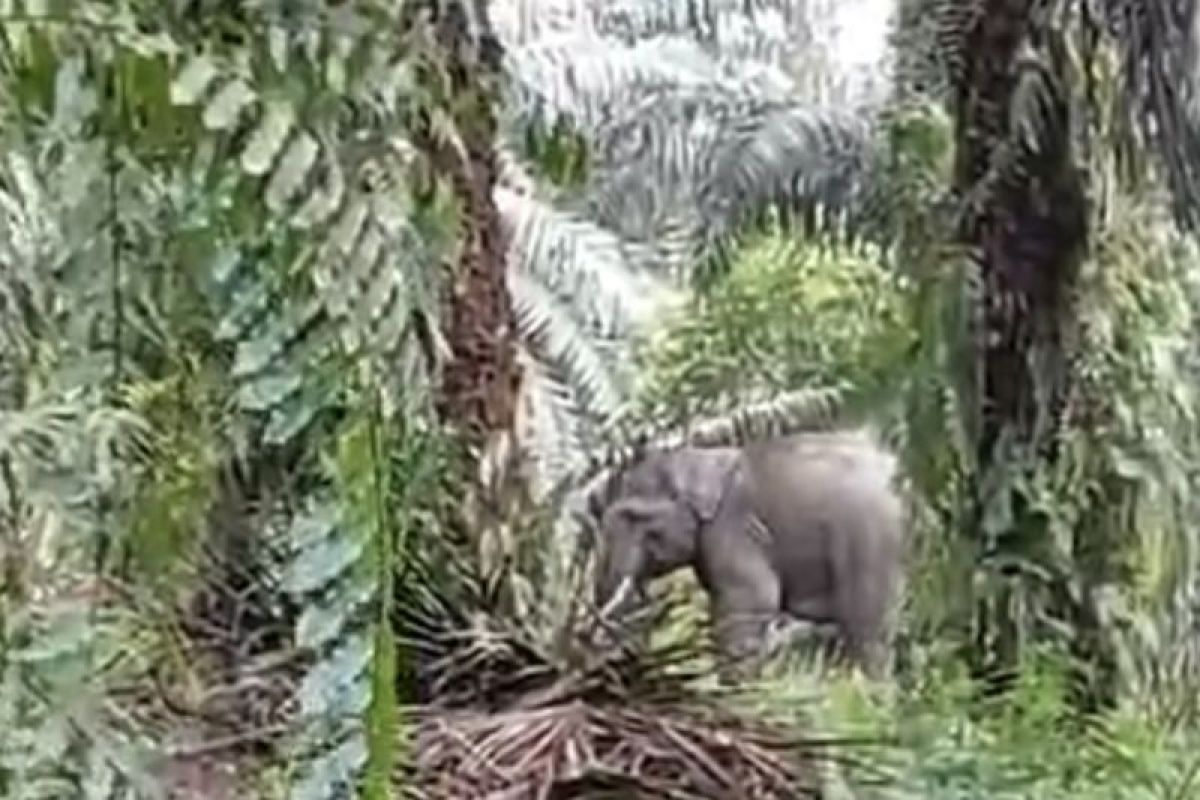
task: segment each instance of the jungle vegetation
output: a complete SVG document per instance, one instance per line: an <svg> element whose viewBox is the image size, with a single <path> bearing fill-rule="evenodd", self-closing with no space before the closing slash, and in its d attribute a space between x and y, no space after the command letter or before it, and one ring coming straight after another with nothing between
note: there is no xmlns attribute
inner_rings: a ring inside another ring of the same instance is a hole
<svg viewBox="0 0 1200 800"><path fill-rule="evenodd" d="M1200 794L1199 330L1200 109L1197 0L893 0L880 58L850 69L838 49L833 0L238 0L0 0L0 797L24 799L510 797L1186 798ZM900 456L912 527L896 679L884 686L787 652L756 682L732 690L714 681L702 609L686 580L663 587L647 647L598 647L573 504L587 479L656 441L728 442L782 431L867 424Z"/></svg>

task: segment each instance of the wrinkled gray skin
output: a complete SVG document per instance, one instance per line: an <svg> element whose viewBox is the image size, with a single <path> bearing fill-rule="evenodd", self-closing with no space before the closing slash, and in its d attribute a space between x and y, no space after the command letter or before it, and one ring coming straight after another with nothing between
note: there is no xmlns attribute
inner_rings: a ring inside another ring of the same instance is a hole
<svg viewBox="0 0 1200 800"><path fill-rule="evenodd" d="M741 448L687 448L652 455L625 471L602 497L593 497L591 509L598 533L596 603L617 619L643 598L647 582L686 566L693 567L710 600L716 642L732 664L745 666L764 653L771 629L788 618L807 621L811 630L834 630L846 656L873 677L883 677L891 671L891 640L902 584L903 506L891 487L895 459L859 433L838 432L785 437Z"/></svg>

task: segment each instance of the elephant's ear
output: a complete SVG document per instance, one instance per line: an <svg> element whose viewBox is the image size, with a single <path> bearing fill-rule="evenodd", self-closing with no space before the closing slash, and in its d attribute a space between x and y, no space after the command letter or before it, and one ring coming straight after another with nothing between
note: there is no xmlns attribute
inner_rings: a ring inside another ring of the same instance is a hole
<svg viewBox="0 0 1200 800"><path fill-rule="evenodd" d="M676 453L669 467L669 480L674 494L688 504L701 519L707 522L714 518L732 483L738 461L736 452L724 448L707 450L696 448Z"/></svg>

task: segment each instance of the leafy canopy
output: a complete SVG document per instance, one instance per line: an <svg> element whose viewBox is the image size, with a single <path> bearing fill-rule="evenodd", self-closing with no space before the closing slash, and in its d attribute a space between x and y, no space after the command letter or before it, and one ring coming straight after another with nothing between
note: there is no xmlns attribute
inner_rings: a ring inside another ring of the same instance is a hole
<svg viewBox="0 0 1200 800"><path fill-rule="evenodd" d="M847 393L851 398L866 399L888 385L915 339L905 323L905 307L910 291L906 280L883 266L871 248L828 247L818 243L796 242L777 233L765 233L739 251L729 274L708 292L695 297L669 317L661 328L647 336L642 348L644 401L651 409L676 414L682 420L715 407L798 389L831 387Z"/></svg>

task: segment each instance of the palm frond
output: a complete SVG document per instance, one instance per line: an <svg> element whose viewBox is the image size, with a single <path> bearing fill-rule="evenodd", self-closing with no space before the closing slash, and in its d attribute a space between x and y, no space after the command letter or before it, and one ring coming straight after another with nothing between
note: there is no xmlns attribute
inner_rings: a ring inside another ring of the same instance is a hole
<svg viewBox="0 0 1200 800"><path fill-rule="evenodd" d="M509 51L543 39L551 39L570 34L581 35L595 33L594 19L596 3L591 0L499 0L491 4L490 16L497 35Z"/></svg>
<svg viewBox="0 0 1200 800"><path fill-rule="evenodd" d="M513 583L537 578L509 569L491 579L438 543L417 558L396 609L401 640L418 651L419 704L410 710L416 722L404 745L417 755L398 772L396 783L414 795L465 796L517 790L574 796L585 788L624 790L628 796L735 797L751 786L759 797L807 797L815 791L817 761L830 756L819 743L779 727L758 725L723 710L715 701L722 693L703 685L710 653L706 643L694 639L658 644L615 641L579 591L564 596L565 605L552 620L534 619L511 604ZM647 622L660 621L681 609L659 602L646 609ZM544 554L548 529L527 530L521 538ZM657 754L649 760L628 745L639 741Z"/></svg>
<svg viewBox="0 0 1200 800"><path fill-rule="evenodd" d="M1102 23L1117 45L1120 55L1126 123L1155 152L1165 171L1168 183L1175 197L1175 213L1183 224L1193 228L1200 220L1200 127L1200 39L1196 36L1200 5L1196 0L1170 0L1166 2L1147 0L1106 0L1101 5Z"/></svg>
<svg viewBox="0 0 1200 800"><path fill-rule="evenodd" d="M849 208L860 191L868 141L869 121L860 116L834 112L826 113L794 108L779 108L766 111L722 148L718 167L700 189L705 218L717 226L729 227L735 222L770 206L793 213L810 206L835 212Z"/></svg>
<svg viewBox="0 0 1200 800"><path fill-rule="evenodd" d="M6 663L0 674L0 721L7 734L0 739L0 758L5 766L5 779L17 796L49 798L108 797L156 794L160 786L150 766L139 751L138 728L127 720L106 712L105 693L140 661L139 644L134 635L140 621L113 599L102 583L61 569L54 577L54 586L41 586L40 596L6 614L4 635ZM90 678L82 683L78 676L85 674Z"/></svg>
<svg viewBox="0 0 1200 800"><path fill-rule="evenodd" d="M519 44L564 31L584 32L628 43L660 36L682 36L708 44L730 34L723 26L737 28L736 35L748 36L743 25L748 24L767 35L803 34L793 38L797 47L807 46L811 37L803 35L808 26L828 14L831 7L829 2L800 2L793 0L649 0L503 0L494 14L497 29L506 41ZM781 19L789 26L783 30L773 24Z"/></svg>
<svg viewBox="0 0 1200 800"><path fill-rule="evenodd" d="M820 781L811 756L796 756L805 743L728 716L714 719L706 709L674 708L601 708L570 701L543 708L491 713L425 714L414 742L421 755L417 766L426 790L439 797L487 796L496 792L571 797L687 798L691 800L717 800L748 795L758 798L819 798Z"/></svg>
<svg viewBox="0 0 1200 800"><path fill-rule="evenodd" d="M818 13L794 3L726 4L661 3L594 8L600 21L573 39L554 36L522 45L526 57L513 59L508 76L516 91L515 114L530 119L549 106L553 120L566 115L589 143L589 179L579 199L569 201L623 238L644 244L658 240L666 229L705 229L706 236L676 249L699 256L704 243L718 240L771 204L792 209L819 204L846 206L853 190L845 186L864 166L859 154L870 114L849 111L841 116L813 107L795 80L826 68L796 60L796 49L779 53L780 22L807 29L809 16ZM581 20L593 9L577 8Z"/></svg>
<svg viewBox="0 0 1200 800"><path fill-rule="evenodd" d="M533 352L552 365L568 379L579 397L583 408L603 419L615 413L621 405L621 393L613 379L618 368L602 357L595 342L587 339L569 313L535 283L518 274L509 278L512 288L514 311L521 337Z"/></svg>
<svg viewBox="0 0 1200 800"><path fill-rule="evenodd" d="M552 487L588 447L598 426L618 414L626 402L631 378L628 353L632 337L670 295L662 283L628 260L621 240L587 220L540 202L533 191L520 192L498 186L495 194L510 244L509 285L525 362L532 371L523 382L525 413L520 447L532 458L533 486Z"/></svg>
<svg viewBox="0 0 1200 800"><path fill-rule="evenodd" d="M526 382L528 435L539 429L549 442L544 448L528 438L524 448L557 476L579 461L549 443L595 441L600 426L616 419L626 394L624 360L629 341L660 306L661 286L687 284L699 264L770 208L806 220L833 220L855 202L868 167L870 109L834 111L812 106L810 99L827 96L838 68L827 51L833 35L833 6L786 1L605 3L514 0L497 4L493 14L506 49L508 124L500 151L509 158L504 186L495 192L510 240L511 284L522 332L539 367ZM583 187L545 195L519 168L516 145L529 126L564 122L587 143L588 163ZM568 426L556 434L548 427L556 422Z"/></svg>
<svg viewBox="0 0 1200 800"><path fill-rule="evenodd" d="M521 195L498 187L495 195L510 244L510 261L513 271L534 281L562 301L572 305L574 314L588 330L600 336L613 337L629 334L670 295L666 287L640 264L630 260L620 238L589 219L541 202L535 195Z"/></svg>
<svg viewBox="0 0 1200 800"><path fill-rule="evenodd" d="M524 460L530 466L528 479L535 498L546 499L554 487L566 479L578 469L583 456L592 446L591 422L575 396L571 386L567 381L557 378L549 366L523 350L521 357L523 376L521 411L516 422L517 441L524 451Z"/></svg>
<svg viewBox="0 0 1200 800"><path fill-rule="evenodd" d="M835 388L802 389L781 394L760 402L743 405L722 416L705 419L688 426L681 436L687 444L707 447L720 446L740 446L753 441L790 435L801 431L824 430L836 423L838 407L842 392Z"/></svg>
<svg viewBox="0 0 1200 800"><path fill-rule="evenodd" d="M507 55L511 112L527 124L537 120L550 126L564 119L585 132L590 131L623 106L656 89L710 85L717 79L717 72L707 55L695 43L679 38L661 38L623 47L610 40L591 36L571 34L535 42Z"/></svg>
<svg viewBox="0 0 1200 800"><path fill-rule="evenodd" d="M581 202L590 216L628 240L650 243L665 236L682 235L676 249L697 255L730 237L746 222L759 219L769 208L783 213L785 219L823 209L832 217L850 211L870 180L872 143L870 115L767 102L746 92L711 89L696 93L664 92L612 119L598 131L591 174Z"/></svg>

